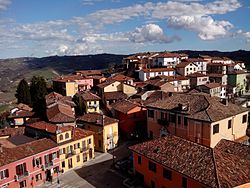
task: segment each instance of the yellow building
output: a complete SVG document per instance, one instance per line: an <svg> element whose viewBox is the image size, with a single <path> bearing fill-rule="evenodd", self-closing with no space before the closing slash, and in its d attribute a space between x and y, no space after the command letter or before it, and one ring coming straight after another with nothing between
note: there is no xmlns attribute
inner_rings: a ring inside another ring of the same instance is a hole
<svg viewBox="0 0 250 188"><path fill-rule="evenodd" d="M78 128L79 127L95 132L94 136L95 144L95 149L99 151L106 152L111 149L117 147L118 141L118 120L113 118L107 117L107 116L96 113L89 113L80 117L77 121Z"/></svg>
<svg viewBox="0 0 250 188"><path fill-rule="evenodd" d="M88 91L84 92L79 95L82 97L85 108L85 112L87 113L91 112L95 112L99 113L100 111L100 97Z"/></svg>
<svg viewBox="0 0 250 188"><path fill-rule="evenodd" d="M60 162L60 171L65 172L76 167L80 167L87 161L94 158L94 139L93 132L70 126L59 126L41 121L42 122L38 122L31 124L27 125L26 129L26 133L38 137L48 137L55 141L58 145L60 150L60 156L59 154Z"/></svg>
<svg viewBox="0 0 250 188"><path fill-rule="evenodd" d="M54 79L53 82L53 89L57 92L65 96L70 96L72 97L77 93L78 89L78 85L75 81L71 80L67 80L63 78L58 78L60 79Z"/></svg>

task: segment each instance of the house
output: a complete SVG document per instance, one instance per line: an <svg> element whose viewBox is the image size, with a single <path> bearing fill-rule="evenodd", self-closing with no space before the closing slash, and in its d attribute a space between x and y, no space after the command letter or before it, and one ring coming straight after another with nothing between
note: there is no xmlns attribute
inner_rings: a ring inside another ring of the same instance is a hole
<svg viewBox="0 0 250 188"><path fill-rule="evenodd" d="M49 106L46 110L46 112L47 118L49 122L54 124L63 126L68 125L75 126L75 114L73 110L72 112L72 107L68 105L60 103L54 103L54 104Z"/></svg>
<svg viewBox="0 0 250 188"><path fill-rule="evenodd" d="M51 181L52 177L56 177L60 171L59 162L59 148L56 143L49 139L43 138L44 139L34 140L21 144L18 143L18 141L12 142L6 139L4 145L0 144L0 187L16 188L17 187L34 187L42 184L47 181ZM8 141L11 144L7 144Z"/></svg>
<svg viewBox="0 0 250 188"><path fill-rule="evenodd" d="M99 76L103 76L102 70L78 70L74 72L75 75L79 75L84 77Z"/></svg>
<svg viewBox="0 0 250 188"><path fill-rule="evenodd" d="M59 126L41 121L31 124L26 127L26 134L37 137L48 138L52 140L57 144L59 148L60 170L64 172L77 167L80 167L87 161L94 158L94 139L93 132L70 126Z"/></svg>
<svg viewBox="0 0 250 188"><path fill-rule="evenodd" d="M180 76L175 76L173 77L168 77L168 79L169 83L173 84L175 89L174 88L175 92L185 92L189 90L190 88L190 81L188 77Z"/></svg>
<svg viewBox="0 0 250 188"><path fill-rule="evenodd" d="M148 135L151 138L157 138L168 134L172 134L207 146L214 147L221 139L236 140L242 138L246 135L246 131L248 122L248 115L249 109L237 105L224 100L221 101L219 98L197 93L187 94L183 94L173 94L172 96L151 103L146 105L148 113L147 117Z"/></svg>
<svg viewBox="0 0 250 188"><path fill-rule="evenodd" d="M250 147L234 142L222 139L213 149L181 138L173 135L168 135L164 137L131 146L129 148L133 153L133 159L135 175L142 183L146 187L164 187L187 188L203 188L207 187L214 188L246 188L250 186L250 172L249 174L250 159L249 155Z"/></svg>
<svg viewBox="0 0 250 188"><path fill-rule="evenodd" d="M189 55L184 53L181 53L179 54L180 60L188 59L189 57Z"/></svg>
<svg viewBox="0 0 250 188"><path fill-rule="evenodd" d="M72 97L68 96L64 96L60 94L55 92L52 92L50 93L45 96L46 104L47 108L49 108L51 104L52 106L56 103L59 103L71 106L72 107L72 111L74 111L74 107L76 106L74 102L72 101Z"/></svg>
<svg viewBox="0 0 250 188"><path fill-rule="evenodd" d="M159 77L152 78L144 82L147 84L143 87L148 91L153 90L159 90L167 92L175 92L175 88L174 85L168 82L168 77L161 77L157 76Z"/></svg>
<svg viewBox="0 0 250 188"><path fill-rule="evenodd" d="M161 75L168 76L175 76L175 69L171 68L152 68L148 69L143 69L139 71L139 78L141 81L145 81L151 78L158 76L163 76Z"/></svg>
<svg viewBox="0 0 250 188"><path fill-rule="evenodd" d="M207 68L207 64L209 63L205 60L201 58L189 58L184 61L186 61L194 63L197 67L197 72L204 74L206 74Z"/></svg>
<svg viewBox="0 0 250 188"><path fill-rule="evenodd" d="M135 103L128 100L122 100L116 102L111 105L111 111L114 117L119 120L118 126L120 131L119 130L120 135L124 136L125 137L130 138L134 136L140 137L144 138L147 134L146 119L146 108L143 107Z"/></svg>
<svg viewBox="0 0 250 188"><path fill-rule="evenodd" d="M210 94L211 97L220 97L221 95L221 90L222 92L221 85L220 83L208 83L204 85L200 85L195 88L202 92L209 94Z"/></svg>
<svg viewBox="0 0 250 188"><path fill-rule="evenodd" d="M100 107L100 102L101 98L95 94L90 92L91 91L85 91L87 92L79 93L79 94L83 101L84 106L85 108L85 112L87 113L91 112L95 112L99 113Z"/></svg>
<svg viewBox="0 0 250 188"><path fill-rule="evenodd" d="M223 74L223 75L227 74L227 65L225 65L222 63L208 63L207 66L207 73L210 74L208 73L219 74Z"/></svg>
<svg viewBox="0 0 250 188"><path fill-rule="evenodd" d="M93 87L93 78L79 75L68 75L59 77L54 79L53 80L53 90L65 96L74 96L78 91L82 91L89 90Z"/></svg>
<svg viewBox="0 0 250 188"><path fill-rule="evenodd" d="M198 72L198 66L192 62L187 59L188 60L185 60L180 63L176 66L176 72L181 75L184 76L186 76L193 73Z"/></svg>
<svg viewBox="0 0 250 188"><path fill-rule="evenodd" d="M232 71L234 72L229 72L228 75L228 84L232 86L236 87L236 92L238 96L239 94L239 96L245 93L246 92L247 78L248 73L244 71Z"/></svg>
<svg viewBox="0 0 250 188"><path fill-rule="evenodd" d="M163 52L153 57L153 66L156 67L164 67L173 68L178 64L180 63L180 55L176 53L164 52Z"/></svg>
<svg viewBox="0 0 250 188"><path fill-rule="evenodd" d="M133 94L137 93L136 87L132 85L118 81L112 80L108 80L110 81L107 81L98 85L97 84L99 96L101 96L102 100L104 98L104 94L106 93L115 92L121 92L126 95L129 96L133 95Z"/></svg>
<svg viewBox="0 0 250 188"><path fill-rule="evenodd" d="M106 152L111 149L113 149L117 147L118 141L118 120L101 114L95 113L87 113L89 114L85 114L77 119L77 124L80 128L92 131L94 132L95 150L101 151L102 152Z"/></svg>
<svg viewBox="0 0 250 188"><path fill-rule="evenodd" d="M207 84L209 81L209 76L198 72L195 73L193 73L186 76L190 79L190 86L191 88L195 88L196 86L203 85Z"/></svg>
<svg viewBox="0 0 250 188"><path fill-rule="evenodd" d="M214 82L219 83L223 85L227 85L228 83L228 75L226 74L214 73L210 73L206 75L210 76L209 77L209 81L212 82Z"/></svg>
<svg viewBox="0 0 250 188"><path fill-rule="evenodd" d="M30 119L34 117L35 113L33 112L32 111L32 107L31 109L28 105L20 103L21 104L19 104L14 108L10 110L10 115L8 117L9 122L10 120L10 125L13 126L20 126L25 125L26 122Z"/></svg>
<svg viewBox="0 0 250 188"><path fill-rule="evenodd" d="M134 85L133 80L134 82L134 78L130 77L120 74L115 74L117 75L112 76L106 79L108 80L112 80L121 82L126 83L130 85Z"/></svg>
<svg viewBox="0 0 250 188"><path fill-rule="evenodd" d="M119 100L127 99L128 97L127 95L122 92L108 92L104 93L103 99L103 103L105 104L107 108L109 108L109 104L110 105L113 103L117 102Z"/></svg>

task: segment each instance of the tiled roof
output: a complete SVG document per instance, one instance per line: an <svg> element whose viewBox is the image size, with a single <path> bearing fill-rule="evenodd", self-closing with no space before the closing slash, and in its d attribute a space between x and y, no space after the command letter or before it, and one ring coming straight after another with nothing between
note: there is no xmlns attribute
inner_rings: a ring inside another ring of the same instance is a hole
<svg viewBox="0 0 250 188"><path fill-rule="evenodd" d="M86 130L79 128L75 128L71 127L72 131L72 139L74 140L78 140L89 136L94 134L94 132L87 130Z"/></svg>
<svg viewBox="0 0 250 188"><path fill-rule="evenodd" d="M225 140L221 140L214 149L171 135L164 136L165 137L135 145L130 147L131 150L171 169L207 186L214 188L228 188L238 186L249 182L250 178L250 159L249 155L250 151L250 147L229 141Z"/></svg>
<svg viewBox="0 0 250 188"><path fill-rule="evenodd" d="M110 80L106 81L97 85L97 87L101 88L105 88L105 87L110 85L111 84L115 83L117 81L113 80Z"/></svg>
<svg viewBox="0 0 250 188"><path fill-rule="evenodd" d="M200 58L187 58L189 59L185 59L185 61L192 62L204 62L204 59Z"/></svg>
<svg viewBox="0 0 250 188"><path fill-rule="evenodd" d="M57 131L65 132L70 130L73 128L69 126L59 126L49 123L42 121L38 121L40 122L31 123L33 124L28 124L27 127L28 127L40 130L45 131L52 134L56 134Z"/></svg>
<svg viewBox="0 0 250 188"><path fill-rule="evenodd" d="M246 71L242 70L235 70L231 72L228 72L228 74L237 74L235 75L240 74L248 74Z"/></svg>
<svg viewBox="0 0 250 188"><path fill-rule="evenodd" d="M126 99L127 97L127 95L122 92L105 92L104 95L105 100L110 100L115 99L113 100Z"/></svg>
<svg viewBox="0 0 250 188"><path fill-rule="evenodd" d="M3 146L3 150L0 154L0 166L3 166L11 163L39 153L58 146L57 145L57 144L51 140L46 138L38 140L36 140L16 147L10 148L4 148Z"/></svg>
<svg viewBox="0 0 250 188"><path fill-rule="evenodd" d="M64 75L66 76L61 76L53 79L53 81L62 82L73 82L77 80L81 80L90 79L90 78L84 76L78 75Z"/></svg>
<svg viewBox="0 0 250 188"><path fill-rule="evenodd" d="M176 68L184 68L190 64L192 63L192 62L184 60L182 62L176 65ZM195 63L194 65L196 66Z"/></svg>
<svg viewBox="0 0 250 188"><path fill-rule="evenodd" d="M30 111L22 110L18 110L16 111L12 114L7 117L10 118L17 118L30 117L34 116L35 113Z"/></svg>
<svg viewBox="0 0 250 188"><path fill-rule="evenodd" d="M176 53L164 52L161 53L155 57L160 58L165 58L178 57L176 58L180 57L180 55Z"/></svg>
<svg viewBox="0 0 250 188"><path fill-rule="evenodd" d="M204 85L200 85L206 87L210 89L217 88L217 87L221 87L221 84L219 83L212 82ZM200 87L200 86L199 85L199 87Z"/></svg>
<svg viewBox="0 0 250 188"><path fill-rule="evenodd" d="M47 117L50 122L56 123L73 122L75 121L75 117L72 111L72 107L64 104L56 103L55 105L51 107L46 110Z"/></svg>
<svg viewBox="0 0 250 188"><path fill-rule="evenodd" d="M209 73L207 74L209 77L213 77L220 78L224 76L223 74L215 73Z"/></svg>
<svg viewBox="0 0 250 188"><path fill-rule="evenodd" d="M116 74L118 75L115 75L107 79L110 80L121 81L134 80L134 78L126 76L121 74Z"/></svg>
<svg viewBox="0 0 250 188"><path fill-rule="evenodd" d="M118 101L112 104L111 103L111 107L115 110L126 114L127 113L131 110L139 106L135 104L134 103L127 100L120 100L122 101Z"/></svg>
<svg viewBox="0 0 250 188"><path fill-rule="evenodd" d="M233 116L241 113L249 111L248 109L234 104L229 102L227 106L221 103L217 97L210 97L205 95L193 94L182 94L178 93L180 94L174 94L173 96L166 98L162 100L158 100L155 102L148 104L147 107L161 109L170 111L177 112L185 113L187 117L194 119L202 120L203 121L214 122ZM180 106L182 106L183 105L188 106L188 110L186 111L181 110Z"/></svg>
<svg viewBox="0 0 250 188"><path fill-rule="evenodd" d="M76 73L74 74L80 74L84 76L91 76L98 75L102 75L102 70L79 70L74 72Z"/></svg>
<svg viewBox="0 0 250 188"><path fill-rule="evenodd" d="M118 120L107 116L106 115L102 115L98 113L88 113L78 118L78 121L90 123L101 126L111 125L110 124L118 122Z"/></svg>
<svg viewBox="0 0 250 188"><path fill-rule="evenodd" d="M80 96L84 99L83 100L87 101L100 100L100 97L95 94L92 93L88 91L85 92L81 93L80 92Z"/></svg>
<svg viewBox="0 0 250 188"><path fill-rule="evenodd" d="M53 92L49 93L49 94L45 96L46 102L46 104L47 106L55 103L59 103L69 105L73 107L75 106L75 104L72 100L72 97L68 96L64 96L60 94L55 92Z"/></svg>
<svg viewBox="0 0 250 188"><path fill-rule="evenodd" d="M30 111L31 113L32 109L32 108L25 104L21 103L20 102L17 106L17 108L25 111Z"/></svg>
<svg viewBox="0 0 250 188"><path fill-rule="evenodd" d="M23 135L24 133L25 127L19 127L17 128L8 128L0 129L0 137L3 136L9 136L11 137L19 135Z"/></svg>
<svg viewBox="0 0 250 188"><path fill-rule="evenodd" d="M142 69L142 71L146 73L149 72L164 72L175 71L175 69L173 68L151 68L149 69L145 68L147 69Z"/></svg>

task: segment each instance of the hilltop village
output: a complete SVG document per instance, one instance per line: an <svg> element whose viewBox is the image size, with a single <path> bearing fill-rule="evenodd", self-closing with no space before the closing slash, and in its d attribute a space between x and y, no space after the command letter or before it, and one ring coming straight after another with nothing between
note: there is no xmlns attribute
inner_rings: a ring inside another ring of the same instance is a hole
<svg viewBox="0 0 250 188"><path fill-rule="evenodd" d="M201 55L195 58L189 58L187 54L183 54L168 52L147 52L136 54L123 59L122 66L108 73L102 70L78 70L69 75L58 76L52 80L52 86L44 97L44 101L45 113L43 117L39 116L31 104L18 103L10 112L7 118L10 126L0 129L0 188L34 187L52 183L62 175L77 168L85 168L85 164L97 160L96 153L112 153L114 163L109 167L116 172L122 174L124 187L177 188L229 188L233 187L242 188L250 187L249 106L249 96L250 75L247 71L244 62L232 60L226 57L212 57L205 55ZM125 158L113 153L124 145L128 144L126 148L130 154Z"/></svg>

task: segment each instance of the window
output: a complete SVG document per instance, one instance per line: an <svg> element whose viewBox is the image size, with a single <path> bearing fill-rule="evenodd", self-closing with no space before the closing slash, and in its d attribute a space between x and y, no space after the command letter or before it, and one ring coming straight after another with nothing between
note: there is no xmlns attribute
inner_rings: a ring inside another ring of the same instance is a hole
<svg viewBox="0 0 250 188"><path fill-rule="evenodd" d="M88 139L88 144L91 144L91 139Z"/></svg>
<svg viewBox="0 0 250 188"><path fill-rule="evenodd" d="M151 187L149 188L155 188L155 182L151 180Z"/></svg>
<svg viewBox="0 0 250 188"><path fill-rule="evenodd" d="M150 161L149 161L148 165L148 169L151 171L156 172L156 164Z"/></svg>
<svg viewBox="0 0 250 188"><path fill-rule="evenodd" d="M101 140L98 140L98 144L100 148L102 145Z"/></svg>
<svg viewBox="0 0 250 188"><path fill-rule="evenodd" d="M38 173L35 177L36 181L42 180L42 177L41 172L39 175Z"/></svg>
<svg viewBox="0 0 250 188"><path fill-rule="evenodd" d="M176 121L176 115L174 114L170 114L170 122L175 123Z"/></svg>
<svg viewBox="0 0 250 188"><path fill-rule="evenodd" d="M231 126L231 121L233 120L228 120L228 129L230 129L232 125Z"/></svg>
<svg viewBox="0 0 250 188"><path fill-rule="evenodd" d="M163 112L161 112L161 119L164 119L165 117L165 113Z"/></svg>
<svg viewBox="0 0 250 188"><path fill-rule="evenodd" d="M141 164L141 156L138 156L138 164Z"/></svg>
<svg viewBox="0 0 250 188"><path fill-rule="evenodd" d="M182 178L182 188L187 188L187 178L183 177Z"/></svg>
<svg viewBox="0 0 250 188"><path fill-rule="evenodd" d="M16 166L16 174L19 175L25 175L23 174L27 171L26 168L26 163L22 163L24 164L20 164Z"/></svg>
<svg viewBox="0 0 250 188"><path fill-rule="evenodd" d="M184 126L187 126L188 124L188 118L186 117L184 117Z"/></svg>
<svg viewBox="0 0 250 188"><path fill-rule="evenodd" d="M219 133L219 124L215 124L214 126L213 124L213 134Z"/></svg>
<svg viewBox="0 0 250 188"><path fill-rule="evenodd" d="M27 184L25 179L24 181L20 182L19 185L20 188L24 188L27 187Z"/></svg>
<svg viewBox="0 0 250 188"><path fill-rule="evenodd" d="M57 158L57 152L53 152L55 153L52 153L52 160L53 160Z"/></svg>
<svg viewBox="0 0 250 188"><path fill-rule="evenodd" d="M62 161L62 168L65 168L65 161Z"/></svg>
<svg viewBox="0 0 250 188"><path fill-rule="evenodd" d="M63 140L63 135L60 135L59 138L60 141Z"/></svg>
<svg viewBox="0 0 250 188"><path fill-rule="evenodd" d="M80 157L81 156L77 155L77 162L80 162Z"/></svg>
<svg viewBox="0 0 250 188"><path fill-rule="evenodd" d="M172 180L172 172L171 171L164 168L163 169L163 177L169 180Z"/></svg>
<svg viewBox="0 0 250 188"><path fill-rule="evenodd" d="M69 133L66 133L65 135L65 139L68 139L69 137Z"/></svg>
<svg viewBox="0 0 250 188"><path fill-rule="evenodd" d="M148 110L148 117L153 118L154 118L154 110Z"/></svg>
<svg viewBox="0 0 250 188"><path fill-rule="evenodd" d="M243 115L242 119L242 123L246 123L247 121L247 115Z"/></svg>
<svg viewBox="0 0 250 188"><path fill-rule="evenodd" d="M38 158L33 159L33 167L37 166L37 167L42 164L42 158L40 157Z"/></svg>
<svg viewBox="0 0 250 188"><path fill-rule="evenodd" d="M4 179L9 177L9 173L8 169L6 169L1 171L0 172L0 179Z"/></svg>

